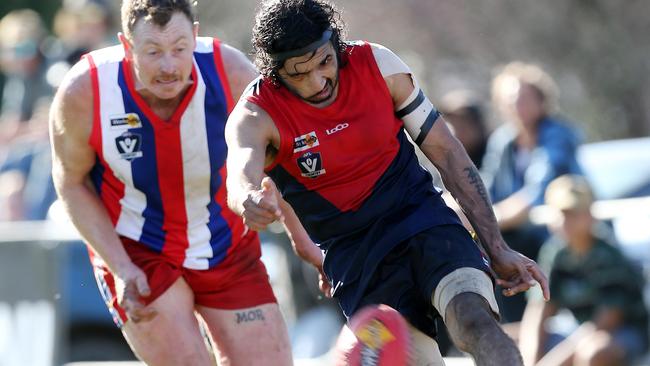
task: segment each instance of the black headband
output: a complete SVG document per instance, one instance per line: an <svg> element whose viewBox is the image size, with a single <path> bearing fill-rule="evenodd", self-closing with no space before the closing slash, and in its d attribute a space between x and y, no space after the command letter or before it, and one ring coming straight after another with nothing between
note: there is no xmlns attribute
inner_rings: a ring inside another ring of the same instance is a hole
<svg viewBox="0 0 650 366"><path fill-rule="evenodd" d="M268 56L274 61L280 61L288 59L294 57L303 55L314 51L323 45L331 39L333 32L332 28L327 28L322 34L321 38L299 49L282 52L271 54Z"/></svg>

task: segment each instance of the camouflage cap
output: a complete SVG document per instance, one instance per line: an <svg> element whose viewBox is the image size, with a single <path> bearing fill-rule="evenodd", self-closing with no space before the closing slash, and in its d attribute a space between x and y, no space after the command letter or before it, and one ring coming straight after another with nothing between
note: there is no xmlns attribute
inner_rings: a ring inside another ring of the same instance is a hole
<svg viewBox="0 0 650 366"><path fill-rule="evenodd" d="M552 181L548 186L545 193L545 198L546 204L558 210L589 210L594 200L593 193L589 183L583 176L575 175L563 175Z"/></svg>

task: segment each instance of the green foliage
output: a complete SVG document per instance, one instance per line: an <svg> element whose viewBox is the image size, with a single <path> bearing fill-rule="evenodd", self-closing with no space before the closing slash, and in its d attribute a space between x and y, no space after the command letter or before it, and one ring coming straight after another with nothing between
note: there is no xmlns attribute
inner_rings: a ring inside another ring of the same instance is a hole
<svg viewBox="0 0 650 366"><path fill-rule="evenodd" d="M48 26L51 25L51 22L56 11L61 5L61 0L2 0L0 3L0 18L12 10L23 8L29 8L34 10L41 14L44 20Z"/></svg>

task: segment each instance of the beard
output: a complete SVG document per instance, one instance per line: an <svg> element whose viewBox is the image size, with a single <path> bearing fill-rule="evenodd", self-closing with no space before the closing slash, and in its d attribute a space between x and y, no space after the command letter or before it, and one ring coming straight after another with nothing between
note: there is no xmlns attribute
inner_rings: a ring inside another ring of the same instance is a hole
<svg viewBox="0 0 650 366"><path fill-rule="evenodd" d="M326 80L326 85L318 92L310 96L306 97L302 96L297 89L291 86L287 83L280 77L280 82L291 92L296 96L302 100L310 104L321 104L331 100L335 96L335 91L339 83L339 72L337 71L335 78ZM329 90L325 95L320 95L324 90Z"/></svg>

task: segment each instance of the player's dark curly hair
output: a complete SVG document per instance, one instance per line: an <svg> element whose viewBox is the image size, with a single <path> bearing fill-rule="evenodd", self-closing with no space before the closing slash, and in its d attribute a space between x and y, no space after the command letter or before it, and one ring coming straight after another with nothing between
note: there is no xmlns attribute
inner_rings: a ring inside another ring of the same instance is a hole
<svg viewBox="0 0 650 366"><path fill-rule="evenodd" d="M121 8L121 12L122 30L127 38L132 39L133 30L138 20L143 19L149 21L158 26L164 27L169 21L174 13L180 12L186 16L192 23L197 19L194 10L197 1L189 0L123 0Z"/></svg>
<svg viewBox="0 0 650 366"><path fill-rule="evenodd" d="M321 38L325 30L332 28L332 35L331 42L338 51L339 64L342 65L341 56L347 47L344 39L346 30L338 9L327 0L266 0L261 5L255 18L255 23L252 36L252 42L255 60L255 64L262 75L278 83L279 79L277 72L284 65L284 60L275 61L269 55L271 54L299 49Z"/></svg>

